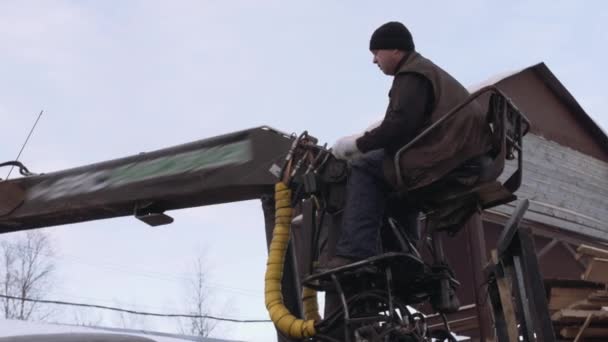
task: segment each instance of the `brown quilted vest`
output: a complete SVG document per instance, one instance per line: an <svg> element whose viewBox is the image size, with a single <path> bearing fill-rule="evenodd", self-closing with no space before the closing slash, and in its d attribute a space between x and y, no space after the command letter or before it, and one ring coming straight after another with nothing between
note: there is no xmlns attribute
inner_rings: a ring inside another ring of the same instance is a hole
<svg viewBox="0 0 608 342"><path fill-rule="evenodd" d="M403 153L400 162L400 166L406 190L412 190L432 183L444 176L449 172L466 161L489 151L490 147L490 131L483 112L479 104L475 101L465 107L451 119L439 126L427 136ZM411 73L417 73L428 79L432 84L434 92L434 107L429 125L436 122L453 108L466 100L470 94L461 84L450 75L432 62L416 52L411 52L396 74ZM385 164L385 173L388 179L392 184L396 184L393 160L387 160Z"/></svg>

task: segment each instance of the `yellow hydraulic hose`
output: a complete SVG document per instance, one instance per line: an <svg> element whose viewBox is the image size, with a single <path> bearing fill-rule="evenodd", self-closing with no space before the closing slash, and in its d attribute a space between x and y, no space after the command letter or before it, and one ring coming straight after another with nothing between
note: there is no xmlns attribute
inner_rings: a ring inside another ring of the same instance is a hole
<svg viewBox="0 0 608 342"><path fill-rule="evenodd" d="M265 303L271 319L277 328L283 333L291 338L306 338L315 335L315 320L319 319L318 308L316 301L316 291L308 288L303 289L303 297L305 316L306 320L300 319L291 314L284 304L281 289L281 283L286 252L288 245L292 217L291 198L291 190L282 182L275 184L275 225L268 255L267 267L265 277Z"/></svg>

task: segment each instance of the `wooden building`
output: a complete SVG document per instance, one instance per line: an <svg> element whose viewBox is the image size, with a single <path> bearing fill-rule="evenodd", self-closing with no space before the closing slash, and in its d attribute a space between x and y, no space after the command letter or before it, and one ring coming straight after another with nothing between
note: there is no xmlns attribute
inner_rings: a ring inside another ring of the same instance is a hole
<svg viewBox="0 0 608 342"><path fill-rule="evenodd" d="M584 261L576 258L576 248L582 244L603 248L608 248L608 136L588 115L543 62L520 71L491 81L483 85L494 84L511 98L518 108L530 119L532 126L531 130L524 139L524 166L523 182L517 194L520 199L530 199L530 206L524 218L523 226L530 227L533 233L542 275L545 279L580 279L586 265ZM488 210L483 215L484 229L480 232L465 230L453 238L446 239L447 254L457 277L463 284L459 290L461 310L449 316L451 326L458 334L472 336L474 341L485 335L486 339L492 336L492 318L487 306L487 295L481 270L487 263L491 250L495 248L499 233L517 203L512 203ZM509 174L516 165L512 164L506 167L505 174ZM440 320L433 320L433 324L438 324Z"/></svg>

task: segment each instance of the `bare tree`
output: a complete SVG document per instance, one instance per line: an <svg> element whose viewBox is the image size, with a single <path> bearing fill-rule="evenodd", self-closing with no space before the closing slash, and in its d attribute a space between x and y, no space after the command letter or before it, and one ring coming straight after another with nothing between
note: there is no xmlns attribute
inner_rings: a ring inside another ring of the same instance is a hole
<svg viewBox="0 0 608 342"><path fill-rule="evenodd" d="M204 266L202 257L198 257L195 262L192 275L187 285L187 302L189 314L194 315L203 316L209 315L210 298L211 298L207 283L207 274ZM205 337L209 337L210 333L217 327L217 322L203 317L191 318L188 323L188 333L198 336Z"/></svg>
<svg viewBox="0 0 608 342"><path fill-rule="evenodd" d="M2 263L3 268L2 281L2 295L12 295L14 291L13 289L15 281L14 280L14 271L13 271L15 260L15 256L14 247L4 240L1 245L3 258ZM13 314L16 310L17 302L6 298L2 298L2 306L5 318L12 318Z"/></svg>
<svg viewBox="0 0 608 342"><path fill-rule="evenodd" d="M50 312L44 312L40 305L34 302L25 301L25 298L34 299L39 299L48 292L51 284L50 279L54 269L54 265L51 259L53 252L50 241L47 235L40 231L29 231L12 241L3 241L0 245L0 258L2 258L0 265L0 290L2 295L20 298L16 299L2 298L2 307L5 319L13 319L28 320L35 314L38 319L46 319Z"/></svg>
<svg viewBox="0 0 608 342"><path fill-rule="evenodd" d="M103 314L99 312L91 314L88 309L78 308L73 308L72 310L73 320L74 324L82 326L94 326L92 327L100 326L104 320Z"/></svg>
<svg viewBox="0 0 608 342"><path fill-rule="evenodd" d="M113 319L114 325L126 329L147 329L148 324L146 316L129 313L121 312L116 312ZM123 303L115 299L115 306L120 307L126 307L137 308L138 306L135 300L128 304Z"/></svg>

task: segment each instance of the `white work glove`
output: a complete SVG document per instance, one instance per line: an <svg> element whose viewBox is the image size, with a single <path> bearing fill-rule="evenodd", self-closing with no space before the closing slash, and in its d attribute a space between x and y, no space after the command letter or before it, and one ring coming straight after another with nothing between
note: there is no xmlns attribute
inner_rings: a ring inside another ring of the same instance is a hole
<svg viewBox="0 0 608 342"><path fill-rule="evenodd" d="M356 140L364 134L359 133L352 135L343 137L337 140L332 147L332 152L335 157L339 159L352 160L357 158L361 156L362 152L357 149Z"/></svg>

